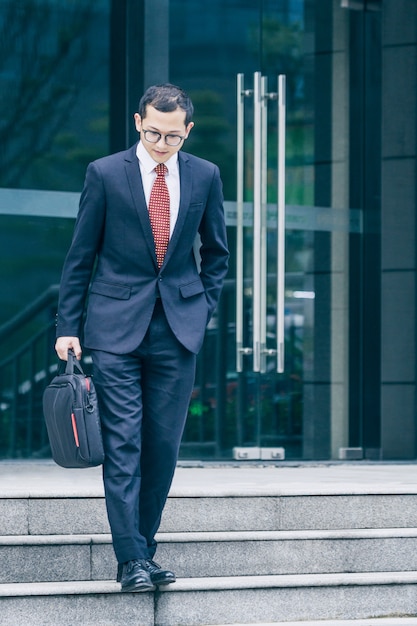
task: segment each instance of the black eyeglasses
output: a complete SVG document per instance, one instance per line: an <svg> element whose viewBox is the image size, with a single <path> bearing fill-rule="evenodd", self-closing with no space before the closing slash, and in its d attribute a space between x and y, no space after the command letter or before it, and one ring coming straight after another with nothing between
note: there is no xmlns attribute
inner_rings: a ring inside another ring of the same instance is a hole
<svg viewBox="0 0 417 626"><path fill-rule="evenodd" d="M161 133L154 131L141 129L146 140L151 143L158 143L163 135L165 142L168 146L175 147L179 145L187 137L171 134L162 135Z"/></svg>

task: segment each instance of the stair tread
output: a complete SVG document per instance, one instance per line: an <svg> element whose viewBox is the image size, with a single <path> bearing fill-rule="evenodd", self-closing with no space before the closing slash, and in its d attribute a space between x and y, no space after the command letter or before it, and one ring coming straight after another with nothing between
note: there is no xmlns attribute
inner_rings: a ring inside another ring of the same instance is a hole
<svg viewBox="0 0 417 626"><path fill-rule="evenodd" d="M70 545L98 543L111 543L111 534L89 534L53 534L31 535L4 535L0 536L0 547L25 545L28 546L43 545Z"/></svg>
<svg viewBox="0 0 417 626"><path fill-rule="evenodd" d="M189 579L185 578L177 580L177 584L165 587L163 591L185 591L192 590L197 591L207 589L240 589L298 587L306 587L367 585L371 584L375 585L398 584L412 584L417 583L417 572L381 572L359 573L295 574L247 576L215 577L195 578Z"/></svg>
<svg viewBox="0 0 417 626"><path fill-rule="evenodd" d="M163 532L157 534L158 543L220 542L259 541L312 540L362 539L411 538L417 537L417 528L409 527L405 528L342 529L326 530L317 529L307 530L289 530L203 531L173 532ZM29 534L13 535L0 535L0 546L15 545L83 544L94 543L111 543L111 535L107 533L79 533L77 534L45 534L33 535Z"/></svg>
<svg viewBox="0 0 417 626"><path fill-rule="evenodd" d="M0 597L36 596L59 595L76 595L99 594L104 594L120 592L120 585L113 581L67 581L63 582L46 582L24 583L8 583L0 584Z"/></svg>
<svg viewBox="0 0 417 626"><path fill-rule="evenodd" d="M275 622L251 624L233 624L233 626L416 626L417 622L416 617L376 617L374 618L356 619L324 620L311 620L307 622ZM230 626L230 624L216 624L216 626Z"/></svg>
<svg viewBox="0 0 417 626"><path fill-rule="evenodd" d="M196 591L202 591L297 587L357 586L376 585L409 584L417 584L417 572L374 572L370 573L302 574L246 576L216 577L186 578L178 579L175 584L163 587L159 590L165 592ZM105 594L119 592L121 588L117 582L105 580L107 581L76 581L54 582L24 583L8 583L0 584L0 597L22 596L57 595L68 595Z"/></svg>
<svg viewBox="0 0 417 626"><path fill-rule="evenodd" d="M241 531L237 530L227 531L198 531L180 532L158 533L157 539L161 542L218 541L289 540L294 539L302 540L305 539L343 539L386 538L408 538L417 536L417 528L408 527L404 528L399 528L382 528L334 529L324 530L320 529L302 530L295 529L291 530L251 530Z"/></svg>
<svg viewBox="0 0 417 626"><path fill-rule="evenodd" d="M309 464L304 462L298 465L281 464L251 466L240 464L227 464L192 466L179 466L175 474L170 496L174 498L281 496L349 495L417 494L417 477L409 471L413 463L396 463L384 462L359 464L334 462ZM0 498L104 498L101 468L75 469L69 470L59 467L51 461L32 461L28 462L4 461L0 463Z"/></svg>

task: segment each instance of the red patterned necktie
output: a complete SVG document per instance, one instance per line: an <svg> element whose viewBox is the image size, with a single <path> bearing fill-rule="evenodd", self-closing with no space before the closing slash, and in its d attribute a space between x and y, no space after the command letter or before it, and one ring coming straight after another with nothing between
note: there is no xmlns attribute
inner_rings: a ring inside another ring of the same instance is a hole
<svg viewBox="0 0 417 626"><path fill-rule="evenodd" d="M155 243L155 248L158 265L161 268L168 245L170 232L170 202L168 189L165 181L165 177L167 170L166 164L159 163L155 169L157 176L155 180L151 191L148 210Z"/></svg>

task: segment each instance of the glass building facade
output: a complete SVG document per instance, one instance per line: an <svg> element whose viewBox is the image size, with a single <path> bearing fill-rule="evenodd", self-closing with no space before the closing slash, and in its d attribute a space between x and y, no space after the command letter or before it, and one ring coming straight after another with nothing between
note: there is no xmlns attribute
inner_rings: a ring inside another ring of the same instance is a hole
<svg viewBox="0 0 417 626"><path fill-rule="evenodd" d="M70 242L86 167L91 160L128 147L138 139L132 119L141 95L148 85L170 81L189 91L195 106L195 126L184 149L218 164L222 174L231 258L230 270L219 307L206 332L181 451L182 459L283 458L296 460L361 459L416 459L416 297L417 5L415 0L99 0L0 0L0 343L0 458L41 458L50 455L42 413L42 392L57 365L53 347L57 291L64 258ZM268 96L264 98L262 199L264 284L262 367L254 367L254 351L248 347L240 358L236 322L241 315L244 344L251 347L257 330L254 249L256 189L256 127L255 82L262 75ZM286 76L286 106L284 372L277 372L277 243L279 74ZM238 169L238 98L245 99L243 122L243 169ZM243 225L238 232L239 184L243 206ZM243 262L242 292L237 283L239 262ZM245 94L237 89L240 74Z"/></svg>

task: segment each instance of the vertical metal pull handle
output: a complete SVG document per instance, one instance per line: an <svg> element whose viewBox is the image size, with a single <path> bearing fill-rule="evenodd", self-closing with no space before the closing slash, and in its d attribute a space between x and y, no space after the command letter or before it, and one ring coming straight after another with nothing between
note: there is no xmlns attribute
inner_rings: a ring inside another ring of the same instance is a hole
<svg viewBox="0 0 417 626"><path fill-rule="evenodd" d="M260 373L266 373L267 337L267 166L268 144L268 129L267 125L268 111L268 79L262 76L261 83L261 168L261 204L260 249L260 352L261 356L260 363Z"/></svg>
<svg viewBox="0 0 417 626"><path fill-rule="evenodd" d="M285 75L278 75L278 178L277 211L277 304L276 325L277 347L277 372L281 374L284 370L285 308L285 153L286 131L286 79Z"/></svg>
<svg viewBox="0 0 417 626"><path fill-rule="evenodd" d="M254 165L253 176L253 272L252 299L252 305L253 313L252 317L253 333L253 372L261 372L261 335L262 313L261 302L262 304L262 252L261 248L262 230L262 175L261 171L262 163L262 113L261 72L255 72L254 77L254 114L253 161Z"/></svg>
<svg viewBox="0 0 417 626"><path fill-rule="evenodd" d="M286 84L284 75L278 76L278 94L267 92L267 77L262 77L260 72L255 72L253 90L244 90L244 74L237 74L237 248L236 271L236 367L238 372L243 372L243 356L253 354L253 372L266 372L266 358L277 354L277 372L284 372L285 270L285 160ZM278 190L277 213L277 297L276 333L277 341L276 349L267 350L267 179L267 100L278 97ZM244 100L248 96L253 96L253 226L252 309L252 347L244 346L244 166L245 113Z"/></svg>
<svg viewBox="0 0 417 626"><path fill-rule="evenodd" d="M244 84L244 74L237 74L237 231L236 235L237 239L236 246L237 250L236 255L236 364L237 372L243 372L243 316L244 294L243 243L243 210L244 188Z"/></svg>

